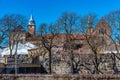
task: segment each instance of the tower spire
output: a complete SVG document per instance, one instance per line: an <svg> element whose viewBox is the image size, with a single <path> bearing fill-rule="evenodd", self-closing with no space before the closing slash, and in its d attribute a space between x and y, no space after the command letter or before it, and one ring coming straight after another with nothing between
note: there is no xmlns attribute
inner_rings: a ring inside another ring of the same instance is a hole
<svg viewBox="0 0 120 80"><path fill-rule="evenodd" d="M36 35L35 34L36 28L35 22L33 18L32 14L31 14L28 24L28 33L32 36Z"/></svg>
<svg viewBox="0 0 120 80"><path fill-rule="evenodd" d="M90 18L90 16L88 16L88 21L87 26L88 28L92 28L92 24Z"/></svg>
<svg viewBox="0 0 120 80"><path fill-rule="evenodd" d="M92 25L90 18L90 16L88 16L88 20L87 29L87 34L91 34L93 32Z"/></svg>
<svg viewBox="0 0 120 80"><path fill-rule="evenodd" d="M31 13L30 20L31 22L33 19L33 17Z"/></svg>
<svg viewBox="0 0 120 80"><path fill-rule="evenodd" d="M31 14L28 25L35 25L35 22L33 18L32 14Z"/></svg>

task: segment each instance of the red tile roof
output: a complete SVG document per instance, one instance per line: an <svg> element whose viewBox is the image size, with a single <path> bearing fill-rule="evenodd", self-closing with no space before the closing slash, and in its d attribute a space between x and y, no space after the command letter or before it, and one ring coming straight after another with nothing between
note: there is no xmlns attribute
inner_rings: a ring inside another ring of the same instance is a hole
<svg viewBox="0 0 120 80"><path fill-rule="evenodd" d="M79 39L83 40L88 36L89 36L91 35L83 34L71 34L71 37L75 39ZM66 34L59 34L59 37L62 38L66 38Z"/></svg>

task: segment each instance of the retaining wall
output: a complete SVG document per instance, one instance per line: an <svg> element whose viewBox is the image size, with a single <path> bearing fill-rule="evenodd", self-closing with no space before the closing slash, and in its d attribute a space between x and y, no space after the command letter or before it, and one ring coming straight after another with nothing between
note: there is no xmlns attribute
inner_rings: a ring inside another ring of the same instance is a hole
<svg viewBox="0 0 120 80"><path fill-rule="evenodd" d="M98 74L100 75L96 74L92 75L93 74L88 75L90 74L85 75L81 75L75 74L76 75L68 74L58 74L60 75L56 74L47 75L45 74L46 75L36 74L16 74L18 75L12 74L0 74L0 80L120 80L120 75L108 74Z"/></svg>

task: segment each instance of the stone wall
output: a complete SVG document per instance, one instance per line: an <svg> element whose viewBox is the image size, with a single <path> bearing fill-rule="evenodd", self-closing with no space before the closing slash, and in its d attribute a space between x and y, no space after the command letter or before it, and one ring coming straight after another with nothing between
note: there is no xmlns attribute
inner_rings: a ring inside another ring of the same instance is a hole
<svg viewBox="0 0 120 80"><path fill-rule="evenodd" d="M118 54L113 55L115 54L98 54L97 57L98 63L97 61L98 65L98 69L100 70L100 73L105 74L120 74L120 59L116 58L119 57L120 57L120 55ZM95 62L94 64L95 60L95 55L93 54L74 54L73 57L73 63L74 73L85 74L95 74ZM65 74L63 73L68 74L72 71L68 70L68 72L62 71L65 70L66 70L66 68L72 69L71 66L71 62L70 55L64 55L62 56L61 56L60 60L59 57L55 58L56 59L52 58L53 61L55 61L53 62L58 61L52 65L53 72L57 74ZM56 60L57 58L59 60Z"/></svg>
<svg viewBox="0 0 120 80"><path fill-rule="evenodd" d="M106 74L102 75L96 75L98 74L92 75L76 75L68 74L60 75L62 74L56 75L57 74L48 75L34 74L19 74L15 76L15 74L8 74L4 75L6 74L1 74L0 76L0 80L99 80L97 79L102 80L120 80L120 75L111 75L113 74L105 75Z"/></svg>

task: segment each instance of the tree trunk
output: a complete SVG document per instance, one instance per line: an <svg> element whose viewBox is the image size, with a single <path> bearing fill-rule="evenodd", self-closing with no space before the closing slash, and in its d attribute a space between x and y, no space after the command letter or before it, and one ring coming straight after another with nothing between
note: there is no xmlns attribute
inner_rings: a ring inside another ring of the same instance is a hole
<svg viewBox="0 0 120 80"><path fill-rule="evenodd" d="M10 47L10 56L12 56L12 49Z"/></svg>
<svg viewBox="0 0 120 80"><path fill-rule="evenodd" d="M98 60L97 53L95 53L95 73L98 74L99 74L98 64Z"/></svg>
<svg viewBox="0 0 120 80"><path fill-rule="evenodd" d="M71 73L74 73L73 68L74 68L73 64L74 66L73 61L73 57L74 59L73 55L73 51L71 49L70 53L71 57Z"/></svg>
<svg viewBox="0 0 120 80"><path fill-rule="evenodd" d="M52 68L51 62L52 64L51 57L51 50L49 50L49 71L50 75L52 73L51 66Z"/></svg>

